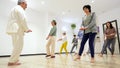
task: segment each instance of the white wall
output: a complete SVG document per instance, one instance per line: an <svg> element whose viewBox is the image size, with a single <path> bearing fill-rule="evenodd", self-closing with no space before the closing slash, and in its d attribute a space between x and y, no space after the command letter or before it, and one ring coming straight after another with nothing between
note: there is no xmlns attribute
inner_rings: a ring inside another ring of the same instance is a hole
<svg viewBox="0 0 120 68"><path fill-rule="evenodd" d="M46 42L46 37L49 32L49 31L51 27L50 20L49 18L51 18L51 21L53 17L51 14L50 16L48 12L38 11L37 11L33 9L29 8L26 10L28 25L30 29L32 29L33 32L28 34L25 34L24 44L24 48L23 49L22 54L33 54L40 53L44 53L46 52L45 47L47 40ZM9 1L7 3L7 1L3 4L1 1L0 4L1 4L0 9L1 10L0 13L0 56L3 55L10 55L12 51L12 42L11 37L6 34L6 27L8 20L8 16L11 9L12 8L17 5L16 4L16 3ZM7 4L7 9L6 7Z"/></svg>
<svg viewBox="0 0 120 68"><path fill-rule="evenodd" d="M24 47L22 53L23 54L33 54L42 53L46 53L46 42L47 44L46 38L51 28L51 20L56 19L57 21L57 39L61 38L63 32L66 31L68 39L68 44L67 48L69 52L70 51L72 46L71 43L73 36L71 29L71 23L70 23L63 21L62 20L62 19L55 17L57 16L52 13L37 11L29 8L26 10L28 25L30 29L32 29L33 32L31 33L25 34L24 43ZM3 44L1 45L0 46L0 56L3 55L10 55L12 51L12 41L10 36L5 33L8 17L9 14L4 17L0 17L0 26L1 24L0 30L1 28L0 33L0 39L1 37L0 42L1 40L0 44ZM55 52L59 52L60 50L60 49L62 42L56 42L56 48ZM80 25L77 25L77 29L74 31L77 33L79 26ZM8 12L10 12L9 9ZM5 10L7 9L2 9ZM1 14L3 14L2 12Z"/></svg>
<svg viewBox="0 0 120 68"><path fill-rule="evenodd" d="M118 8L116 8L110 11L104 13L98 16L99 23L98 21L98 23L100 28L100 32L101 44L104 44L103 43L103 31L102 24L108 21L117 20L117 22L119 30L120 30L120 16L119 11L120 13L120 7ZM118 53L119 52L118 48L118 44L116 44L116 48L115 53ZM120 33L120 32L119 31L119 33ZM103 45L101 45L101 46L102 46Z"/></svg>
<svg viewBox="0 0 120 68"><path fill-rule="evenodd" d="M9 3L9 1L4 3L3 2L2 0L0 3L1 4L0 9L1 10L0 13L0 55L3 55L10 54L11 48L12 48L11 45L12 44L10 39L8 38L10 38L7 34L6 36L6 32L4 31L6 31L6 27L7 23L6 25L8 18L9 17L7 17L9 13L10 8L12 8L15 4L14 3L10 3L10 4ZM8 3L9 5L9 7L6 7L6 3L7 5Z"/></svg>
<svg viewBox="0 0 120 68"><path fill-rule="evenodd" d="M67 31L68 40L70 44L68 44L68 50L69 52L72 46L71 43L72 34L70 26L70 23L67 23L58 17L56 17L56 14L49 12L38 11L30 8L29 7L26 11L27 17L27 22L29 23L27 23L29 27L33 32L31 33L25 34L24 43L24 47L22 53L23 54L33 54L42 53L46 53L46 42L47 44L46 38L51 28L51 20L56 19L57 21L58 32L57 35L57 39L60 38L61 38L62 34L62 32L65 30L61 28L63 28L63 26L67 29L66 33ZM9 13L12 7L13 8L16 4L12 2L8 2L9 4L6 5L9 6L8 8L3 7L6 6L5 4L0 4L3 6L0 6L0 11L1 9L0 16L1 14L0 19L0 45L1 43L0 48L0 56L5 55L10 55L12 51L12 41L10 36L6 34L6 27L8 20ZM56 44L56 48L55 52L59 52L61 44L61 42L57 42Z"/></svg>
<svg viewBox="0 0 120 68"><path fill-rule="evenodd" d="M53 19L56 19L57 21L57 28L58 30L57 35L57 39L61 37L62 36L62 32L66 31L67 33L68 40L68 44L67 48L69 52L70 51L72 46L71 43L72 38L73 38L72 34L71 27L70 28L71 23L75 23L77 24L77 28L75 30L76 35L77 33L78 32L81 20L81 18L80 18L77 20L71 19L75 17L73 17L66 19L63 14L63 16L59 16L59 17L54 13L49 12L45 11L38 11L28 7L28 9L26 11L28 23L29 28L32 29L33 32L25 35L24 43L24 47L22 53L23 54L33 54L42 53L46 53L46 47L45 49L46 45L47 41L46 42L46 37L48 34L51 27L50 21ZM16 5L16 3L14 3L9 0L4 3L0 2L1 6L0 7L0 56L3 55L10 55L12 51L12 42L11 37L6 34L5 32L8 19L8 14L9 16L10 9ZM101 41L100 45L99 43L95 44L100 46L96 46L96 52L100 52L100 51L102 47L103 41L102 42L103 38L102 23L106 23L104 22L113 20L117 19L118 21L119 27L120 29L120 23L119 25L120 20L119 16L120 18L119 11L120 13L120 8L116 8L116 9L106 12L100 15L98 15L98 20L99 20L98 24L100 27L100 35ZM59 52L60 46L61 46L61 42L57 42L56 44L56 48L55 52ZM118 51L117 49L116 54ZM7 8L6 6L7 4Z"/></svg>
<svg viewBox="0 0 120 68"><path fill-rule="evenodd" d="M45 52L46 36L48 32L50 26L49 25L51 24L48 24L47 17L47 13L45 12L40 12L30 9L26 10L26 11L28 19L28 25L30 29L32 29L33 32L25 35L25 39L24 39L25 41L23 51L22 53L25 54L32 54L39 53L43 53ZM4 14L7 16L1 16L0 21L0 26L1 24L0 29L1 29L0 32L0 39L1 37L0 42L1 40L0 45L1 43L0 48L0 55L7 55L11 53L12 48L11 37L6 34L5 32L8 18L8 15ZM5 10L7 9L2 9ZM2 12L1 14L3 14Z"/></svg>

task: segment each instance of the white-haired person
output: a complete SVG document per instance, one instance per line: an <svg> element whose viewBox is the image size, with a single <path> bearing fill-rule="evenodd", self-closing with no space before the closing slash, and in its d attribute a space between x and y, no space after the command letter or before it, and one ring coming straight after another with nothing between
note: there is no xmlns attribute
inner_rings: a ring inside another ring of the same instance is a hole
<svg viewBox="0 0 120 68"><path fill-rule="evenodd" d="M25 9L27 8L27 4L26 0L18 0L18 5L14 7L11 11L9 19L7 26L7 31L6 31L8 35L10 35L12 37L13 49L13 50L8 63L8 66L19 65L22 63L19 63L19 59L22 49L23 49L24 33L26 33L33 32L28 28L25 14Z"/></svg>

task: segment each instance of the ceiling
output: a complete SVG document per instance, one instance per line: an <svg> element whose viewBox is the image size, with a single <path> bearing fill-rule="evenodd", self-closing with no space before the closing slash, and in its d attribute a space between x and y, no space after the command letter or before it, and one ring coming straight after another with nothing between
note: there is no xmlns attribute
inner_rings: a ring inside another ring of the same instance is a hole
<svg viewBox="0 0 120 68"><path fill-rule="evenodd" d="M87 4L90 4L92 7L92 11L96 12L98 16L99 15L103 13L107 12L114 9L115 8L116 8L120 7L120 0L27 0L28 4L28 8L29 8L36 11L41 12L45 12L52 13L61 18L61 17L64 18L77 20L81 18L84 14L82 10L82 7ZM5 8L8 7L7 4L10 5L15 5L17 1L18 0L8 0L10 1L6 0L0 0L0 4L1 4L0 8L1 12L3 11L4 13L4 10L1 9L4 8L5 5Z"/></svg>
<svg viewBox="0 0 120 68"><path fill-rule="evenodd" d="M62 14L60 13L65 14L74 14L78 15L83 12L82 9L83 6L87 4L90 4L92 6L92 10L99 14L106 12L115 8L120 7L120 0L28 0L29 7L39 11L47 11L55 13L57 13Z"/></svg>
<svg viewBox="0 0 120 68"><path fill-rule="evenodd" d="M99 15L103 13L107 12L116 8L120 7L120 0L28 0L29 7L33 9L38 11L42 11L47 12L45 11L50 12L56 14L56 16L59 16L61 18L65 18L62 20L67 20L69 22L68 18L69 19L75 21L75 22L80 20L81 18L84 14L82 8L84 5L89 4L92 6L92 11L97 13L97 15Z"/></svg>

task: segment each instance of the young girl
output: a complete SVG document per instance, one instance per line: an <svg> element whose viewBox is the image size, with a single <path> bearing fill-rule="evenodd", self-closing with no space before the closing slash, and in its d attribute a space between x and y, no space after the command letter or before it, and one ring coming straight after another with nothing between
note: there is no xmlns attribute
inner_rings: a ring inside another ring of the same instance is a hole
<svg viewBox="0 0 120 68"><path fill-rule="evenodd" d="M62 38L61 38L57 41L62 41L63 42L61 47L60 49L60 53L61 55L64 48L65 51L67 56L68 52L67 49L67 45L68 43L66 33L64 31Z"/></svg>

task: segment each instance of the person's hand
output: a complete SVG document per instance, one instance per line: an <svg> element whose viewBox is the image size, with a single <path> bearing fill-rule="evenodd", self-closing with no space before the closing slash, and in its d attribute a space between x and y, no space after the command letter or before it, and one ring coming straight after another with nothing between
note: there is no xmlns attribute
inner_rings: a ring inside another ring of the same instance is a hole
<svg viewBox="0 0 120 68"><path fill-rule="evenodd" d="M111 34L109 35L113 35L115 34Z"/></svg>
<svg viewBox="0 0 120 68"><path fill-rule="evenodd" d="M112 35L106 35L108 37Z"/></svg>
<svg viewBox="0 0 120 68"><path fill-rule="evenodd" d="M49 35L46 39L47 41L49 39Z"/></svg>
<svg viewBox="0 0 120 68"><path fill-rule="evenodd" d="M104 37L104 40L106 40L106 37Z"/></svg>
<svg viewBox="0 0 120 68"><path fill-rule="evenodd" d="M56 40L59 41L60 41L60 39Z"/></svg>
<svg viewBox="0 0 120 68"><path fill-rule="evenodd" d="M80 30L83 30L83 28L80 28Z"/></svg>
<svg viewBox="0 0 120 68"><path fill-rule="evenodd" d="M86 28L85 26L84 30L88 29Z"/></svg>
<svg viewBox="0 0 120 68"><path fill-rule="evenodd" d="M48 40L50 38L48 37L45 39Z"/></svg>
<svg viewBox="0 0 120 68"><path fill-rule="evenodd" d="M81 28L79 29L81 30L86 30L88 28L83 27Z"/></svg>
<svg viewBox="0 0 120 68"><path fill-rule="evenodd" d="M33 31L29 29L26 33L32 32Z"/></svg>
<svg viewBox="0 0 120 68"><path fill-rule="evenodd" d="M59 39L56 41L61 41L63 39Z"/></svg>

